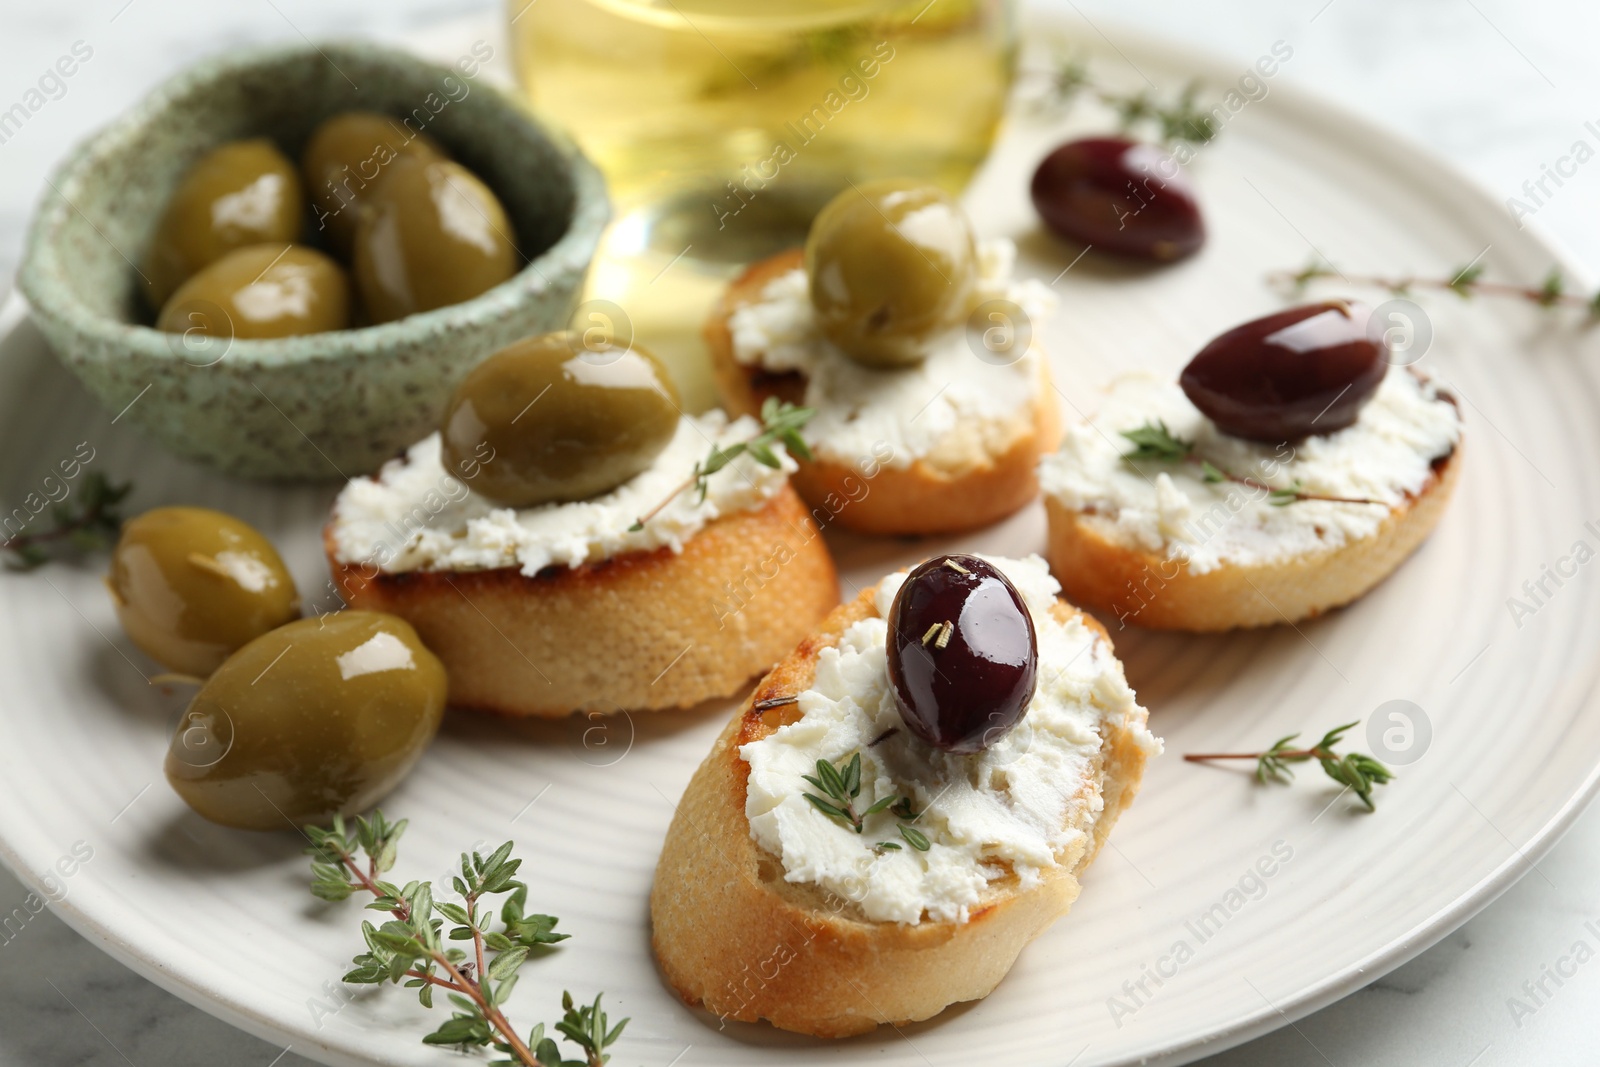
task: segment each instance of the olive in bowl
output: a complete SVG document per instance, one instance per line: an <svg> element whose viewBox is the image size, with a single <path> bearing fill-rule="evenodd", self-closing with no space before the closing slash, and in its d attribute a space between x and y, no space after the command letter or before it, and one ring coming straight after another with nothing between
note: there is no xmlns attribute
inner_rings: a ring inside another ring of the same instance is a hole
<svg viewBox="0 0 1600 1067"><path fill-rule="evenodd" d="M385 322L472 299L513 276L519 256L511 237L512 225L503 206L490 188L467 168L453 161L410 156L396 159L365 203L354 237L352 268L366 313L375 322Z"/></svg>
<svg viewBox="0 0 1600 1067"><path fill-rule="evenodd" d="M311 334L348 328L351 318L350 286L344 270L327 255L302 245L262 244L235 250L198 272L179 287L157 318L157 329L180 334L195 331L208 336L266 339Z"/></svg>
<svg viewBox="0 0 1600 1067"><path fill-rule="evenodd" d="M290 623L255 639L226 660L198 692L175 730L165 762L165 776L186 804L206 819L226 826L254 830L286 830L369 809L405 777L437 732L446 701L446 671L406 621L387 614L352 610Z"/></svg>
<svg viewBox="0 0 1600 1067"><path fill-rule="evenodd" d="M424 132L410 130L392 116L369 111L348 111L326 118L312 133L301 154L301 169L319 228L326 231L329 244L342 255L349 255L363 205L369 200L373 188L386 176L389 164L399 158L448 159L443 148Z"/></svg>
<svg viewBox="0 0 1600 1067"><path fill-rule="evenodd" d="M108 412L175 453L231 475L266 480L340 481L370 471L436 429L452 389L483 357L516 340L567 325L610 210L602 177L568 140L546 130L518 99L479 76L467 93L434 115L421 105L446 79L463 73L398 50L359 41L238 50L203 60L161 87L89 140L50 176L31 228L17 283L53 353ZM394 114L435 139L495 191L525 264L490 293L393 322L284 338L216 338L159 331L148 316L139 271L164 208L196 159L247 130L297 154L322 120L356 108Z"/></svg>
<svg viewBox="0 0 1600 1067"><path fill-rule="evenodd" d="M150 510L124 524L113 553L107 582L119 621L133 642L154 660L174 671L201 677L209 674L240 646L299 617L299 599L293 580L273 546L255 528L228 514L198 507L164 507Z"/></svg>
<svg viewBox="0 0 1600 1067"><path fill-rule="evenodd" d="M272 141L263 137L226 143L211 151L190 169L170 197L144 261L143 272L151 307L161 308L177 288L197 271L238 248L265 242L289 243L297 237L303 220L304 194L297 169Z"/></svg>

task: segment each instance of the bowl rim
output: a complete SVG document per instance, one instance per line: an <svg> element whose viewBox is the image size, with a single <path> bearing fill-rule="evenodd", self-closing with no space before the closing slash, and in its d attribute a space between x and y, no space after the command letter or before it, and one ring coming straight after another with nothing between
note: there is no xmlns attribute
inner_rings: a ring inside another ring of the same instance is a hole
<svg viewBox="0 0 1600 1067"><path fill-rule="evenodd" d="M98 344L76 357L94 362L126 357L132 349L142 356L204 367L223 358L210 352L211 339L175 341L185 336L97 313L79 300L66 276L70 265L57 247L64 221L73 213L84 215L72 197L98 178L100 162L124 154L139 133L194 93L249 72L315 57L336 66L335 56L413 67L423 72L455 76L454 69L401 48L365 41L328 41L235 49L200 60L157 85L131 107L81 140L54 169L32 215L16 285L35 312ZM520 304L561 286L558 280L576 275L581 285L612 211L603 175L568 136L546 125L504 86L486 79L476 85L529 136L546 141L564 163L573 191L573 207L565 230L557 240L508 279L471 299L379 324L275 339L216 339L226 357L265 367L372 356L501 320ZM136 271L136 266L115 244L110 247Z"/></svg>

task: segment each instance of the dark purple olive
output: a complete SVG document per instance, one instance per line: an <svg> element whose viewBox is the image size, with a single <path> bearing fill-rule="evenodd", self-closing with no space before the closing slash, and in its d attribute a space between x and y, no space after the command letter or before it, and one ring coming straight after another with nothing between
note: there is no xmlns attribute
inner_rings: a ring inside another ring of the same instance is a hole
<svg viewBox="0 0 1600 1067"><path fill-rule="evenodd" d="M950 752L968 754L986 750L1020 722L1033 695L1037 676L1037 641L1031 617L1014 585L992 565L971 555L944 555L928 560L912 570L893 602L888 619L888 670L897 707L908 730L929 745Z"/></svg>
<svg viewBox="0 0 1600 1067"><path fill-rule="evenodd" d="M1176 160L1153 145L1117 138L1091 138L1065 143L1046 156L1035 171L1031 185L1032 202L1045 223L1060 236L1118 255L1169 263L1192 254L1204 243L1205 229L1194 190Z"/></svg>
<svg viewBox="0 0 1600 1067"><path fill-rule="evenodd" d="M1293 308L1247 322L1214 338L1191 360L1180 376L1180 384L1192 403L1226 434L1275 444L1337 431L1354 423L1379 386L1389 366L1387 346L1369 335L1367 327L1372 310L1360 303L1335 300Z"/></svg>

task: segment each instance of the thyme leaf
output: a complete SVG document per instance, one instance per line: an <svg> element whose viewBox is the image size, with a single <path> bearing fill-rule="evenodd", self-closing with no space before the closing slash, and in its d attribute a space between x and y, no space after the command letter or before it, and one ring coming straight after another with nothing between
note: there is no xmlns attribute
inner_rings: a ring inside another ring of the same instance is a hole
<svg viewBox="0 0 1600 1067"><path fill-rule="evenodd" d="M1284 736L1264 751L1249 753L1209 753L1185 754L1184 760L1194 762L1253 758L1256 762L1255 778L1263 784L1274 781L1287 784L1293 778L1293 765L1316 760L1328 777L1351 790L1369 811L1375 811L1374 788L1394 780L1394 773L1377 759L1359 752L1340 753L1335 750L1349 730L1359 723L1351 722L1328 730L1317 743L1309 747L1295 748L1294 743L1300 736L1299 732Z"/></svg>
<svg viewBox="0 0 1600 1067"><path fill-rule="evenodd" d="M1199 466L1204 481L1210 483L1230 482L1264 492L1269 505L1279 507L1310 500L1338 503L1389 506L1382 501L1365 498L1342 497L1308 492L1298 478L1288 487L1273 486L1256 478L1231 472L1195 453L1195 444L1172 433L1163 421L1145 423L1135 429L1120 431L1120 435L1134 444L1136 448L1122 455L1125 461L1187 462Z"/></svg>
<svg viewBox="0 0 1600 1067"><path fill-rule="evenodd" d="M921 816L912 810L910 798L895 794L880 797L865 809L858 811L856 805L861 793L861 754L857 751L846 761L836 764L825 759L817 759L815 774L802 775L805 781L826 795L822 796L807 792L802 795L812 806L826 816L842 823L858 834L864 833L865 819L886 810L903 820L914 821ZM899 828L902 838L916 850L926 852L931 846L927 837L919 830L902 822ZM885 851L898 851L901 847L897 842L878 842L873 851L881 855Z"/></svg>
<svg viewBox="0 0 1600 1067"><path fill-rule="evenodd" d="M1316 280L1337 278L1346 285L1382 289L1394 296L1410 297L1418 289L1452 292L1464 300L1480 295L1507 297L1522 300L1544 308L1562 306L1582 308L1591 316L1600 317L1600 290L1590 295L1571 292L1561 269L1553 267L1536 286L1484 280L1485 266L1474 262L1458 268L1445 277L1425 278L1344 272L1318 257L1314 257L1299 270L1278 270L1267 274L1267 282L1295 296L1302 295Z"/></svg>
<svg viewBox="0 0 1600 1067"><path fill-rule="evenodd" d="M776 469L781 468L781 459L774 450L775 445L782 444L791 455L808 460L813 456L800 431L815 413L815 409L797 406L775 397L768 397L763 404L761 415L762 429L750 438L724 446L713 446L706 458L696 463L689 477L670 492L668 496L642 516L629 528L630 532L642 531L645 525L682 493L691 489L696 492L696 503L703 503L708 493L710 477L723 469L739 456L747 454L761 465Z"/></svg>
<svg viewBox="0 0 1600 1067"><path fill-rule="evenodd" d="M394 866L407 821L389 822L379 810L367 818L356 817L353 828L338 816L329 828L306 826L312 865L311 893L333 903L363 892L372 898L366 908L388 913L381 925L365 920L360 927L366 951L354 957L344 981L353 984L401 984L416 991L421 1005L432 1008L434 989L443 988L456 1011L422 1040L424 1044L460 1048L491 1048L505 1057L490 1062L515 1067L601 1067L629 1019L610 1027L598 994L592 1004L576 1007L569 992L563 994L564 1017L554 1026L564 1039L580 1047L582 1059L565 1059L541 1022L523 1040L502 1011L526 962L569 936L555 931L556 917L526 912L528 887L517 878L523 861L512 855L513 842L506 842L487 856L477 852L463 853L449 884L462 901L436 900L432 883L412 881L400 887L379 877ZM497 926L490 898L501 897ZM445 946L445 941L470 942L471 949Z"/></svg>
<svg viewBox="0 0 1600 1067"><path fill-rule="evenodd" d="M49 562L63 546L79 551L92 551L106 546L119 534L122 521L119 505L132 489L131 483L115 484L98 471L87 474L75 493L62 499L40 515L50 515L50 528L32 532L24 531L0 541L0 554L10 570L30 570Z"/></svg>
<svg viewBox="0 0 1600 1067"><path fill-rule="evenodd" d="M1096 100L1114 112L1123 131L1129 132L1146 125L1159 132L1159 138L1170 145L1179 143L1204 144L1214 140L1221 131L1211 112L1197 102L1203 84L1197 80L1189 82L1176 96L1162 96L1147 89L1129 93L1112 90L1096 83L1087 60L1078 54L1059 53L1051 57L1043 69L1025 72L1025 77L1035 85L1028 104L1037 113L1059 116L1084 97Z"/></svg>

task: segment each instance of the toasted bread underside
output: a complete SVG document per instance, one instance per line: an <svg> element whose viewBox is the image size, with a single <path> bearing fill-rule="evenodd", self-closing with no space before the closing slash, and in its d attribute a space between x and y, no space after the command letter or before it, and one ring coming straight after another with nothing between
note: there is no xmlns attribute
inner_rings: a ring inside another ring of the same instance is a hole
<svg viewBox="0 0 1600 1067"><path fill-rule="evenodd" d="M475 571L377 572L364 564L341 564L334 558L331 525L323 537L334 578L351 607L390 612L407 619L448 670L452 705L516 716L556 717L574 713L678 708L732 693L778 660L839 602L836 573L827 548L797 495L787 486L762 508L720 517L689 538L679 554L667 548L626 554L577 568L553 567L529 578L514 567Z"/></svg>
<svg viewBox="0 0 1600 1067"><path fill-rule="evenodd" d="M943 468L921 458L904 467L859 468L851 463L820 457L803 462L792 480L803 498L846 528L877 535L917 535L963 531L989 525L1025 506L1038 495L1037 461L1060 444L1063 427L1045 359L1039 361L1040 380L1032 410L1018 414L1001 443L990 441L983 454L953 468ZM739 306L756 301L769 281L803 265L803 251L794 249L754 264L734 281L709 317L703 332L722 404L732 414L758 415L764 399L772 395L797 404L804 401L807 380L799 373L773 374L736 361L728 319Z"/></svg>
<svg viewBox="0 0 1600 1067"><path fill-rule="evenodd" d="M1226 564L1203 574L1192 573L1185 562L1122 546L1107 539L1086 517L1046 494L1049 565L1070 600L1142 627L1197 632L1211 632L1297 622L1355 601L1386 578L1422 543L1437 524L1459 478L1462 463L1460 445L1435 464L1432 477L1419 494L1392 508L1375 535L1279 562L1248 565Z"/></svg>
<svg viewBox="0 0 1600 1067"><path fill-rule="evenodd" d="M766 736L796 716L793 704L761 712L759 702L800 692L811 686L821 649L834 645L850 624L874 614L871 589L834 611L822 626L767 675L722 733L688 785L668 831L651 893L654 950L665 979L684 1001L721 1017L750 1022L765 1019L779 1028L822 1037L842 1037L869 1031L879 1025L928 1019L953 1003L986 997L1009 971L1023 947L1067 912L1079 893L1081 876L1138 788L1147 756L1133 733L1144 721L1143 709L1104 730L1100 752L1086 776L1079 797L1102 793L1105 805L1075 804L1079 844L1028 890L1009 877L994 885L965 923L925 921L916 925L867 920L851 902L812 885L785 882L781 862L754 842L745 813L749 765L738 755L740 746ZM1053 610L1064 621L1079 613L1062 601Z"/></svg>

